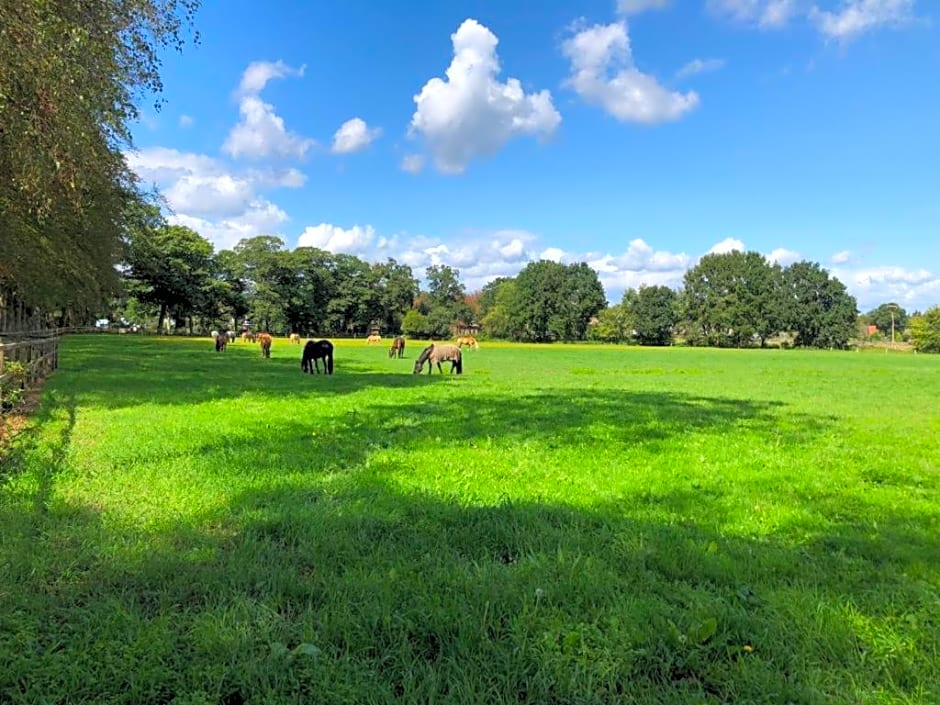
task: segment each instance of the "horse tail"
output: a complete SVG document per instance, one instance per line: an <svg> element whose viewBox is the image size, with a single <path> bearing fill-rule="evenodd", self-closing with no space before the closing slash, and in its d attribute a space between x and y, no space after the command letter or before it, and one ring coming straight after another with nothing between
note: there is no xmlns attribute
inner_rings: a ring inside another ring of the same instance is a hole
<svg viewBox="0 0 940 705"><path fill-rule="evenodd" d="M331 350L327 355L326 364L328 374L333 374L333 354Z"/></svg>

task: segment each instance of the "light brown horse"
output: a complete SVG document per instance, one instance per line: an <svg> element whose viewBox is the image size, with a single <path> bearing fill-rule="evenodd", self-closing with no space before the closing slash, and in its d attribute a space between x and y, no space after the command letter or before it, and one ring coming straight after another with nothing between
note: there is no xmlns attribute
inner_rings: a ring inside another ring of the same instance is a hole
<svg viewBox="0 0 940 705"><path fill-rule="evenodd" d="M456 342L457 346L462 348L464 346L470 347L474 348L479 349L479 344L477 340L474 336L462 336L457 338Z"/></svg>
<svg viewBox="0 0 940 705"><path fill-rule="evenodd" d="M270 353L272 342L272 338L270 334L266 332L262 332L258 337L260 344L262 355L265 358L270 358Z"/></svg>
<svg viewBox="0 0 940 705"><path fill-rule="evenodd" d="M299 345L301 341L300 339L300 335L297 333L291 333L289 337L289 340L291 344L297 344Z"/></svg>
<svg viewBox="0 0 940 705"><path fill-rule="evenodd" d="M397 352L397 358L402 358L405 350L405 339L401 336L395 336L388 353L389 358L394 358Z"/></svg>
<svg viewBox="0 0 940 705"><path fill-rule="evenodd" d="M440 373L443 374L441 362L451 361L451 374L456 370L456 374L462 374L462 355L461 348L455 345L449 344L436 345L432 343L421 352L414 365L414 374L420 374L423 368L425 362L428 362L428 374L431 374L434 365L436 364Z"/></svg>
<svg viewBox="0 0 940 705"><path fill-rule="evenodd" d="M256 342L256 335L251 331L245 330L242 334L242 338L243 342L249 342L253 343Z"/></svg>
<svg viewBox="0 0 940 705"><path fill-rule="evenodd" d="M376 333L373 333L368 336L366 340L367 344L375 344L381 342L382 339L380 335Z"/></svg>

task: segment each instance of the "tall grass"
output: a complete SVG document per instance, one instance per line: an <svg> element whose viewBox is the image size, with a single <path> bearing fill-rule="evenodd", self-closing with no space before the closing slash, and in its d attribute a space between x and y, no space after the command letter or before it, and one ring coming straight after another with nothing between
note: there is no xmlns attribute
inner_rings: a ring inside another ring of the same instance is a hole
<svg viewBox="0 0 940 705"><path fill-rule="evenodd" d="M466 351L462 375L410 374L421 344L409 340L405 360L387 359L387 347L337 340L335 376L301 374L299 347L278 339L270 361L241 341L216 355L210 341L80 335L67 339L34 429L4 468L0 496L0 702L21 703L808 703L938 703L940 694L940 358L832 352L498 346Z"/></svg>

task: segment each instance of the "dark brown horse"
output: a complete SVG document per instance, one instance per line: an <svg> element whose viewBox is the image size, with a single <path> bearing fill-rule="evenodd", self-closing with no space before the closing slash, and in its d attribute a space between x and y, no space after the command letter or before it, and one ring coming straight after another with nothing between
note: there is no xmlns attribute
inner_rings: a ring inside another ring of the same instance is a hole
<svg viewBox="0 0 940 705"><path fill-rule="evenodd" d="M272 342L272 338L270 334L266 332L262 332L258 337L260 344L262 355L265 358L270 358L270 354Z"/></svg>
<svg viewBox="0 0 940 705"><path fill-rule="evenodd" d="M458 346L450 344L437 345L432 343L422 351L415 363L414 370L414 374L420 374L423 368L424 363L428 361L428 374L431 374L433 366L436 364L440 373L443 374L441 363L449 360L452 364L450 372L452 373L456 370L456 374L462 374L462 354L461 350Z"/></svg>
<svg viewBox="0 0 940 705"><path fill-rule="evenodd" d="M397 358L402 358L405 350L405 339L401 336L396 336L393 341L388 353L389 358L394 358L397 352Z"/></svg>
<svg viewBox="0 0 940 705"><path fill-rule="evenodd" d="M303 372L312 374L315 368L317 374L320 374L318 359L324 359L324 374L333 375L333 344L327 340L320 340L318 341L308 341L303 350L301 366Z"/></svg>
<svg viewBox="0 0 940 705"><path fill-rule="evenodd" d="M224 352L226 348L228 341L227 335L223 333L218 333L215 339L215 352Z"/></svg>

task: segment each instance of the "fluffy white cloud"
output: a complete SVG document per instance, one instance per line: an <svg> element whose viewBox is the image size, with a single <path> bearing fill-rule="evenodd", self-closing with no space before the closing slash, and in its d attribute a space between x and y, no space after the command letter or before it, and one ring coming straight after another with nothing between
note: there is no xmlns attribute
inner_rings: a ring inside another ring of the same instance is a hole
<svg viewBox="0 0 940 705"><path fill-rule="evenodd" d="M730 237L728 237L715 244L713 247L708 250L707 254L725 254L737 250L743 252L747 250L744 244L741 240Z"/></svg>
<svg viewBox="0 0 940 705"><path fill-rule="evenodd" d="M304 68L294 69L279 61L275 63L267 62L254 62L245 70L238 90L240 121L232 128L223 145L223 151L235 158L245 157L254 159L275 157L290 158L302 158L315 143L312 139L305 138L290 132L286 129L283 118L276 114L274 107L260 98L259 94L269 80L289 76L302 76Z"/></svg>
<svg viewBox="0 0 940 705"><path fill-rule="evenodd" d="M682 66L676 73L676 78L685 78L693 75L720 70L726 63L724 59L695 59Z"/></svg>
<svg viewBox="0 0 940 705"><path fill-rule="evenodd" d="M276 228L288 220L287 213L260 195L259 191L268 188L295 188L303 185L306 177L296 169L234 171L220 161L208 156L159 147L125 153L125 157L129 166L143 182L154 185L160 189L173 213L167 218L170 222L191 227L219 248L231 248L241 237L252 237L259 234L276 234Z"/></svg>
<svg viewBox="0 0 940 705"><path fill-rule="evenodd" d="M423 169L425 160L423 156L419 154L408 154L403 157L400 164L401 170L412 174L418 174Z"/></svg>
<svg viewBox="0 0 940 705"><path fill-rule="evenodd" d="M373 241L375 234L374 228L369 225L363 226L355 225L347 229L327 223L321 223L315 226L308 226L298 238L298 246L314 247L336 253L365 254Z"/></svg>
<svg viewBox="0 0 940 705"><path fill-rule="evenodd" d="M800 10L795 0L708 0L707 7L714 14L728 17L736 21L753 24L766 29L780 28L788 24L789 20L798 14Z"/></svg>
<svg viewBox="0 0 940 705"><path fill-rule="evenodd" d="M517 78L509 78L504 84L496 79L501 67L495 50L499 40L488 28L473 19L466 19L452 36L454 57L446 72L446 80L436 77L429 80L414 98L416 106L409 128L409 136L421 135L430 149L438 170L445 173L462 173L473 158L493 155L511 138L521 135L548 136L555 130L561 120L548 90L527 94Z"/></svg>
<svg viewBox="0 0 940 705"><path fill-rule="evenodd" d="M851 252L848 250L843 250L832 255L831 262L835 264L843 264L848 263L851 257Z"/></svg>
<svg viewBox="0 0 940 705"><path fill-rule="evenodd" d="M783 248L776 248L765 257L772 263L775 263L785 267L795 262L799 261L803 258L799 252Z"/></svg>
<svg viewBox="0 0 940 705"><path fill-rule="evenodd" d="M277 206L261 197L251 202L245 211L236 216L214 220L205 219L190 215L178 213L169 215L167 219L170 223L182 225L189 227L214 244L217 249L230 249L242 239L254 237L262 234L269 235L278 234L280 226L289 220L287 214Z"/></svg>
<svg viewBox="0 0 940 705"><path fill-rule="evenodd" d="M850 294L855 296L862 311L869 310L883 303L891 301L897 302L910 311L917 309L923 310L940 300L940 275L925 269L909 269L898 266L878 266L858 268L834 268L831 273L845 284Z"/></svg>
<svg viewBox="0 0 940 705"><path fill-rule="evenodd" d="M583 29L563 42L562 51L571 61L571 74L566 81L587 103L599 106L619 120L650 124L676 120L699 105L699 96L693 91L683 93L667 90L653 76L638 71L633 62L626 21L606 25L596 25Z"/></svg>
<svg viewBox="0 0 940 705"><path fill-rule="evenodd" d="M242 96L247 95L256 95L260 93L271 79L295 76L300 77L304 76L305 65L295 69L280 60L276 62L257 61L250 64L244 72L238 88L238 94Z"/></svg>
<svg viewBox="0 0 940 705"><path fill-rule="evenodd" d="M208 214L222 216L230 216L243 212L254 196L253 186L248 181L225 174L210 176L206 175L190 174L182 177L173 183L163 194L174 211L195 214Z"/></svg>
<svg viewBox="0 0 940 705"><path fill-rule="evenodd" d="M192 126L194 123L194 119L190 116L186 114L180 114L178 121L179 126L184 128Z"/></svg>
<svg viewBox="0 0 940 705"><path fill-rule="evenodd" d="M357 117L344 122L334 135L332 149L333 153L352 153L366 148L381 135L381 128L369 128L365 121Z"/></svg>
<svg viewBox="0 0 940 705"><path fill-rule="evenodd" d="M617 13L624 15L629 15L638 14L650 10L656 10L665 8L669 4L670 0L617 0Z"/></svg>
<svg viewBox="0 0 940 705"><path fill-rule="evenodd" d="M883 27L895 27L910 23L913 19L914 0L844 0L837 11L822 10L814 5L810 11L809 16L820 32L830 38L842 41L849 41L867 32Z"/></svg>

